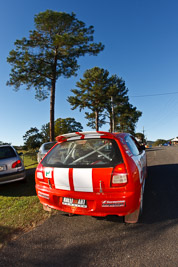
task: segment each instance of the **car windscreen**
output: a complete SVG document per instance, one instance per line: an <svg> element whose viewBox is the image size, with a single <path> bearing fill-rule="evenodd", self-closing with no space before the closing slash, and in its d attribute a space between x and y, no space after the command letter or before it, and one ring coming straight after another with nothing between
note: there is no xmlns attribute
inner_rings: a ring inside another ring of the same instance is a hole
<svg viewBox="0 0 178 267"><path fill-rule="evenodd" d="M91 167L89 168L108 167L114 167L115 165L123 162L122 156L118 146L115 140L107 139L84 139L82 140L77 140L64 142L59 144L54 147L46 157L42 160L42 165L48 167L67 167L71 168L78 167L84 168Z"/></svg>
<svg viewBox="0 0 178 267"><path fill-rule="evenodd" d="M11 148L13 147L0 147L0 159L4 159L9 158L16 157L16 155L13 149Z"/></svg>

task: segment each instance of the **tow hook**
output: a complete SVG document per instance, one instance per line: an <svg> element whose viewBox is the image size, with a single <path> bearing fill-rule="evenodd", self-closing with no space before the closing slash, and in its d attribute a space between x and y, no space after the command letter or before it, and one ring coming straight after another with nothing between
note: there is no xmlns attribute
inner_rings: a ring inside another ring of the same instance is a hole
<svg viewBox="0 0 178 267"><path fill-rule="evenodd" d="M43 209L46 211L51 212L51 208L47 205L44 205L43 203Z"/></svg>
<svg viewBox="0 0 178 267"><path fill-rule="evenodd" d="M102 185L102 181L99 182L100 193L103 193Z"/></svg>
<svg viewBox="0 0 178 267"><path fill-rule="evenodd" d="M51 181L50 183L50 178L48 178L48 182L50 189L52 188Z"/></svg>

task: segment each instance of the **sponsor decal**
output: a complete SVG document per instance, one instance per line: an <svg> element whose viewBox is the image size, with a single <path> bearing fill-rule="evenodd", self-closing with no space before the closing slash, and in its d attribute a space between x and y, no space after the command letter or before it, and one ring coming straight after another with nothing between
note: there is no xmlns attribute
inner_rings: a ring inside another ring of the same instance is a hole
<svg viewBox="0 0 178 267"><path fill-rule="evenodd" d="M49 200L50 198L49 194L39 191L38 192L38 196L41 197L42 197Z"/></svg>
<svg viewBox="0 0 178 267"><path fill-rule="evenodd" d="M128 149L126 152L131 158L132 154Z"/></svg>
<svg viewBox="0 0 178 267"><path fill-rule="evenodd" d="M126 205L125 200L111 201L105 200L103 201L102 202L102 207L125 207Z"/></svg>
<svg viewBox="0 0 178 267"><path fill-rule="evenodd" d="M45 177L48 178L52 178L52 169L50 168L45 168Z"/></svg>
<svg viewBox="0 0 178 267"><path fill-rule="evenodd" d="M127 145L125 144L123 145L126 151L128 151L129 150Z"/></svg>
<svg viewBox="0 0 178 267"><path fill-rule="evenodd" d="M121 137L119 137L119 141L120 140L122 144L125 144L125 140Z"/></svg>

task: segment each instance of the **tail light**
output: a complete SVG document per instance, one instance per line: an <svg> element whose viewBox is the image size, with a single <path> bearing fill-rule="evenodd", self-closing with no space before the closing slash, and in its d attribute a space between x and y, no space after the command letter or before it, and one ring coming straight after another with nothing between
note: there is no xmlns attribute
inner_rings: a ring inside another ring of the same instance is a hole
<svg viewBox="0 0 178 267"><path fill-rule="evenodd" d="M41 164L39 164L36 170L36 178L41 179L45 178L43 176L43 169Z"/></svg>
<svg viewBox="0 0 178 267"><path fill-rule="evenodd" d="M44 183L44 179L45 177L48 181L48 184L51 189L52 187L52 185L50 179L51 181L52 175L52 168L44 168L43 170L43 165L41 164L39 164L36 170L36 179L43 180Z"/></svg>
<svg viewBox="0 0 178 267"><path fill-rule="evenodd" d="M12 164L12 168L15 168L23 166L22 165L22 164L21 160L18 160Z"/></svg>
<svg viewBox="0 0 178 267"><path fill-rule="evenodd" d="M111 185L112 187L125 186L127 184L128 180L128 175L125 164L123 163L118 165L114 168L111 179Z"/></svg>

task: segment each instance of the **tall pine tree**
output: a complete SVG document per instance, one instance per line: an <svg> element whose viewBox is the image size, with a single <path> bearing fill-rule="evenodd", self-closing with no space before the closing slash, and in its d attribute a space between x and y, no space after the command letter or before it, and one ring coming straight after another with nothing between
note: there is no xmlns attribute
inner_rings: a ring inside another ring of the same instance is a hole
<svg viewBox="0 0 178 267"><path fill-rule="evenodd" d="M124 131L134 133L136 123L141 115L142 113L139 111L129 103L128 90L125 85L125 81L116 75L109 76L109 72L105 70L98 67L93 68L88 70L84 73L83 78L75 84L80 89L72 89L74 96L68 97L68 100L71 105L73 109L79 108L80 111L87 108L91 112L85 112L85 117L88 121L87 125L92 128L97 130L109 121L110 129L111 133L115 130L120 131Z"/></svg>
<svg viewBox="0 0 178 267"><path fill-rule="evenodd" d="M69 77L75 74L79 67L77 60L80 56L84 56L85 54L96 55L105 48L101 43L94 43L93 38L94 30L93 26L86 27L84 22L77 20L75 13L69 14L62 12L56 12L51 10L47 10L36 15L34 19L36 30L30 31L29 38L23 38L20 40L16 40L14 50L10 51L7 61L12 65L9 82L8 80L7 84L15 87L15 91L19 89L21 85L25 85L27 90L31 88L34 88L36 92L36 98L39 100L43 100L50 95L50 141L54 140L54 110L55 102L56 82L60 76Z"/></svg>
<svg viewBox="0 0 178 267"><path fill-rule="evenodd" d="M97 132L99 129L99 123L101 122L100 118L104 110L107 96L106 95L108 89L109 83L108 77L109 73L108 71L98 67L94 67L94 68L88 70L84 73L83 77L80 81L76 83L76 86L80 89L72 89L71 91L73 92L74 96L72 96L68 97L68 100L71 105L73 110L74 109L79 108L80 112L83 109L87 108L88 109L92 111L90 113L86 112L86 117L89 118L89 121L94 119L95 123L95 128Z"/></svg>

